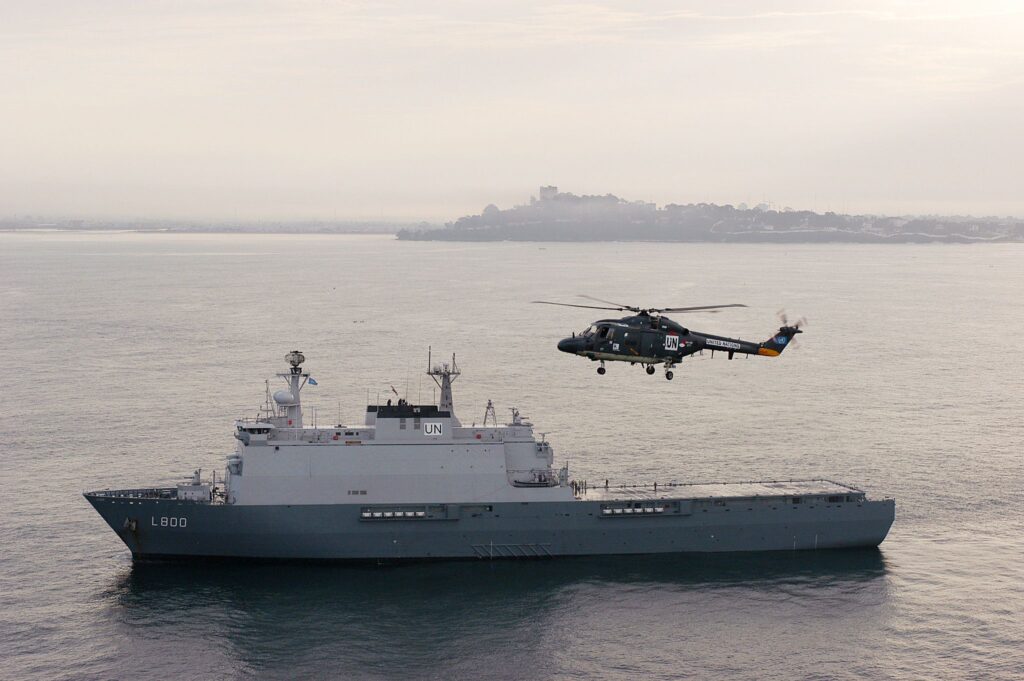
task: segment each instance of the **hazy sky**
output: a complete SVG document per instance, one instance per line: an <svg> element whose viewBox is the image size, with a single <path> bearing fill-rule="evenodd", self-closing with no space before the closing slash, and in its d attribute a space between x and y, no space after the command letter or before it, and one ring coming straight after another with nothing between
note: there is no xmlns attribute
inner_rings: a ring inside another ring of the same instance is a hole
<svg viewBox="0 0 1024 681"><path fill-rule="evenodd" d="M658 202L774 203L782 206L851 212L1024 214L1024 1L916 2L505 2L180 1L0 0L0 215L33 214L93 217L175 217L225 219L452 219L490 203L509 208L548 183L576 193L605 193Z"/></svg>

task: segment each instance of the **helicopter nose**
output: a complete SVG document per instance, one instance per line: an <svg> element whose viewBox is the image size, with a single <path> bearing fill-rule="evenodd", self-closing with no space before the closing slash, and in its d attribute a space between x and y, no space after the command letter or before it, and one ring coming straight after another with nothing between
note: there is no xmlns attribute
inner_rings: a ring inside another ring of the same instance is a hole
<svg viewBox="0 0 1024 681"><path fill-rule="evenodd" d="M580 348L580 339L575 337L568 338L565 338L560 341L557 346L558 350L568 353L575 354Z"/></svg>

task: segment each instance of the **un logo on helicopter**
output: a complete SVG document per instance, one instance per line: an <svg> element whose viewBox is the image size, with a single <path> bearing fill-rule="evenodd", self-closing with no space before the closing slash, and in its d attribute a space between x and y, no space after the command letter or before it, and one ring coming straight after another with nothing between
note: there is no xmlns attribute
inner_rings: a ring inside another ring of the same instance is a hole
<svg viewBox="0 0 1024 681"><path fill-rule="evenodd" d="M671 351L677 351L679 348L679 344L680 338L676 335L666 335L664 342L664 349Z"/></svg>

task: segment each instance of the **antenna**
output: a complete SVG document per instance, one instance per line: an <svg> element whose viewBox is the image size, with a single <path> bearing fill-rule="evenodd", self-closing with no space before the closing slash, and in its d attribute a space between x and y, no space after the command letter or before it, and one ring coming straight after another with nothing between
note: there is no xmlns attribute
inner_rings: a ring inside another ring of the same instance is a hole
<svg viewBox="0 0 1024 681"><path fill-rule="evenodd" d="M483 426L487 427L489 420L492 426L497 427L498 425L497 419L494 406L492 400L488 399L483 422Z"/></svg>

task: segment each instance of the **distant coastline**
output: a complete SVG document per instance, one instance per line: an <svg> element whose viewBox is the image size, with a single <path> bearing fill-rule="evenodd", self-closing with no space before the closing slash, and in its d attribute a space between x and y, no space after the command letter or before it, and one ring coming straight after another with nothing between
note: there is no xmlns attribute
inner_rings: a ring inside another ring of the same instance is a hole
<svg viewBox="0 0 1024 681"><path fill-rule="evenodd" d="M443 225L425 222L369 221L237 221L203 222L194 220L49 218L33 216L0 218L0 232L110 232L212 234L338 234L395 235L399 240L421 241L495 242L499 241L548 242L807 243L1024 243L1024 219L1012 217L851 215L776 208L765 204L755 206L702 203L658 205L641 201L629 201L613 195L575 195L546 185L527 203L503 210L489 204L480 214L465 216Z"/></svg>
<svg viewBox="0 0 1024 681"><path fill-rule="evenodd" d="M935 217L931 216L891 217L818 213L788 209L777 210L763 204L755 207L708 204L669 204L660 208L653 203L625 200L613 195L581 196L558 191L558 187L546 186L526 204L503 210L489 204L479 215L465 216L441 228L407 227L398 231L397 239L427 241L530 241L553 242L641 241L664 242L824 243L983 243L1024 241L1024 220L1013 218Z"/></svg>
<svg viewBox="0 0 1024 681"><path fill-rule="evenodd" d="M416 223L344 221L331 222L325 221L198 222L165 220L108 220L52 219L27 217L0 219L0 232L58 231L63 232L125 232L148 233L201 233L224 234L234 233L249 234L362 234L393 235L404 229L427 229L435 226L424 222Z"/></svg>

